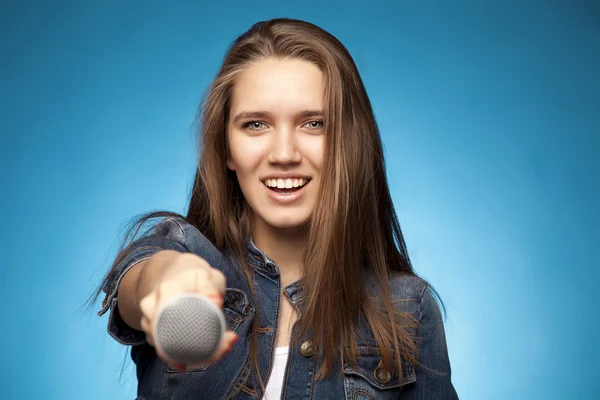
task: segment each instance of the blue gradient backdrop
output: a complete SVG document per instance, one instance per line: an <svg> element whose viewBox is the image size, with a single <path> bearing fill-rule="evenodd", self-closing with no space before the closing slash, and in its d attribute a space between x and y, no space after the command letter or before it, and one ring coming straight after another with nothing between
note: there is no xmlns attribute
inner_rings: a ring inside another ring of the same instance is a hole
<svg viewBox="0 0 600 400"><path fill-rule="evenodd" d="M198 101L217 69L228 44L255 21L282 16L307 19L337 35L354 56L372 100L385 144L390 182L416 269L439 290L448 308L446 328L455 384L461 399L600 399L598 301L598 216L600 92L600 3L592 1L510 1L367 2L361 5L327 2L214 2L172 6L157 2L3 2L0 10L2 206L4 212L1 241L4 264L0 271L0 297L3 308L1 383L2 399L134 399L136 379L129 360L120 376L126 351L105 333L106 320L81 307L115 256L121 226L133 215L156 209L184 210L194 170L195 150L193 122Z"/></svg>

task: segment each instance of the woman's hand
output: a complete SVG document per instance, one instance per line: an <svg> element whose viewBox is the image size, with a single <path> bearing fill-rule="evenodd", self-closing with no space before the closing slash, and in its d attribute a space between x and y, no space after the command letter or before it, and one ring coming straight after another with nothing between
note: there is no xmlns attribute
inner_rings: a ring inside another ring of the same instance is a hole
<svg viewBox="0 0 600 400"><path fill-rule="evenodd" d="M141 328L146 334L147 342L156 349L158 357L167 363L174 366L180 370L193 369L198 366L184 365L178 364L169 359L156 348L153 328L155 320L163 308L171 299L187 294L200 294L211 298L219 308L223 307L224 296L226 284L225 276L218 270L213 268L202 258L192 253L180 253L172 251L161 251L150 258L147 265L141 270L136 293L136 301L141 312ZM237 334L231 331L227 331L214 355L202 365L214 363L223 357L233 346L238 339ZM150 278L145 276L144 269L148 269Z"/></svg>

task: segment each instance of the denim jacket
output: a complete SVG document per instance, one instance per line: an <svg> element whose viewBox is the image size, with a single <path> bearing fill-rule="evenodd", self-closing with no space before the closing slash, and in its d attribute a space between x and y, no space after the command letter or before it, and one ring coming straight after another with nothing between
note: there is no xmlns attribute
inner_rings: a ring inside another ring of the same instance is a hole
<svg viewBox="0 0 600 400"><path fill-rule="evenodd" d="M149 235L136 240L103 289L106 294L99 316L109 311L108 333L120 343L132 346L131 356L136 366L138 385L137 400L164 399L260 399L263 395L256 377L249 373L249 333L253 318L259 318L258 345L260 373L265 384L270 374L273 360L281 293L300 312L304 297L298 282L290 284L282 292L279 270L275 263L250 241L246 254L256 294L256 305L252 302L248 285L232 257L222 254L194 226L179 218L168 218L157 224ZM130 328L122 319L118 311L117 290L121 279L130 268L159 251L166 249L194 253L203 258L213 267L223 272L227 280L223 311L229 328L239 334L239 341L225 357L210 366L191 371L180 372L158 358L153 348L145 342L145 333ZM392 297L401 300L395 304L420 322L418 331L412 332L418 345L421 366L413 367L404 363L402 381L397 372L391 373L383 369L377 344L365 321L361 318L357 337L359 355L356 363L336 363L332 372L324 380L315 380L315 374L319 367L309 332L299 339L297 349L290 346L281 399L389 399L418 400L458 399L452 384L443 323L438 305L428 284L418 277L405 274L392 274L389 284ZM374 293L375 285L367 276L365 283L367 292ZM291 335L299 335L294 326Z"/></svg>

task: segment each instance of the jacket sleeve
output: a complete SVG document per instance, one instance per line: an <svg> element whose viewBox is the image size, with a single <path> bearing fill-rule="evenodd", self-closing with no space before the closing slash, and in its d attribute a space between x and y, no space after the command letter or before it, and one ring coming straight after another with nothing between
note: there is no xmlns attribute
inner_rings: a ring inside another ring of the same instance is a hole
<svg viewBox="0 0 600 400"><path fill-rule="evenodd" d="M101 309L97 315L102 316L109 310L108 333L118 342L125 345L138 345L145 343L145 333L132 328L124 322L118 310L118 298L117 294L119 285L124 275L135 265L149 258L160 250L173 250L181 252L188 252L183 231L174 219L166 219L157 224L152 230L150 234L134 241L125 249L126 255L112 272L102 289L105 294Z"/></svg>
<svg viewBox="0 0 600 400"><path fill-rule="evenodd" d="M419 317L420 324L417 335L417 343L419 350L419 364L416 368L416 380L408 392L400 395L399 399L406 400L450 400L459 399L451 381L451 369L450 365L443 321L439 306L428 284L422 293Z"/></svg>

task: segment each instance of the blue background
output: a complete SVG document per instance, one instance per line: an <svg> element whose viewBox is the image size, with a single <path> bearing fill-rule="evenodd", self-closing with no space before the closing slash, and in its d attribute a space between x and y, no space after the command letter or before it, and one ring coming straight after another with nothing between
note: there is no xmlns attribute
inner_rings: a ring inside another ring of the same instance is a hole
<svg viewBox="0 0 600 400"><path fill-rule="evenodd" d="M194 170L196 153L193 122L200 97L214 75L230 42L257 21L282 16L306 19L332 32L348 47L358 65L373 104L385 144L390 183L416 270L436 286L448 308L446 329L455 385L461 399L591 399L600 396L597 302L599 217L600 31L600 6L595 1L432 1L366 2L362 5L328 2L216 2L171 6L157 2L3 2L0 13L0 102L3 266L0 270L0 299L3 306L1 397L8 399L133 399L137 382L130 362L119 375L127 352L104 332L107 320L82 306L109 266L120 240L120 228L134 215L159 208L184 212Z"/></svg>

